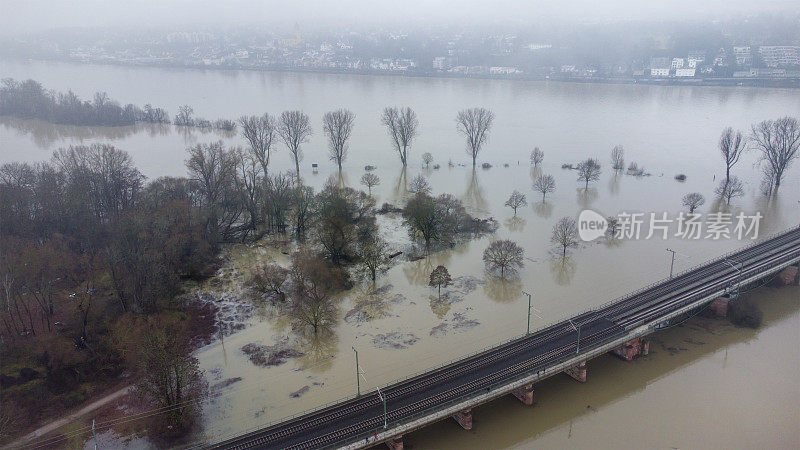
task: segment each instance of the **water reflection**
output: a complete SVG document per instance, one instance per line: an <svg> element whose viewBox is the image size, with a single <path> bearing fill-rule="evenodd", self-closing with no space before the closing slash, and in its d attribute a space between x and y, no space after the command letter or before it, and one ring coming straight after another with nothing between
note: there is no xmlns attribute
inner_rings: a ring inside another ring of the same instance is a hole
<svg viewBox="0 0 800 450"><path fill-rule="evenodd" d="M550 263L550 270L555 282L559 285L569 285L571 282L576 272L576 262L569 256L563 256L559 255L551 258Z"/></svg>
<svg viewBox="0 0 800 450"><path fill-rule="evenodd" d="M608 188L609 192L614 196L618 194L620 187L620 180L622 176L620 170L615 170L614 175L610 178Z"/></svg>
<svg viewBox="0 0 800 450"><path fill-rule="evenodd" d="M483 291L487 297L496 302L504 303L513 301L521 296L522 284L520 277L505 278L494 276L488 272L484 274L485 281L483 287Z"/></svg>
<svg viewBox="0 0 800 450"><path fill-rule="evenodd" d="M392 190L394 203L401 203L403 199L407 196L408 192L407 171L405 166L402 166L394 184L393 185L393 190Z"/></svg>
<svg viewBox="0 0 800 450"><path fill-rule="evenodd" d="M551 203L543 202L533 203L533 209L536 214L540 217L546 219L551 217L554 208Z"/></svg>
<svg viewBox="0 0 800 450"><path fill-rule="evenodd" d="M66 141L76 141L80 143L89 140L120 140L140 132L146 133L151 137L163 136L171 132L171 125L163 124L138 124L129 126L109 127L97 127L62 125L54 124L36 119L22 119L5 116L0 117L0 123L4 128L14 130L18 133L30 136L35 145L41 148L48 149L57 144L62 144Z"/></svg>
<svg viewBox="0 0 800 450"><path fill-rule="evenodd" d="M485 198L484 193L479 181L476 168L473 167L472 170L468 176L466 190L462 198L464 204L476 211L482 213L486 213L488 210L488 206Z"/></svg>
<svg viewBox="0 0 800 450"><path fill-rule="evenodd" d="M598 192L596 188L591 188L585 189L587 188L577 188L577 203L582 209L586 209L590 208L591 204L598 196Z"/></svg>
<svg viewBox="0 0 800 450"><path fill-rule="evenodd" d="M526 224L526 220L518 216L514 216L507 219L504 224L509 231L514 232L520 232L524 231L524 228Z"/></svg>
<svg viewBox="0 0 800 450"><path fill-rule="evenodd" d="M299 335L296 342L296 349L304 355L297 359L301 367L315 373L320 373L325 372L330 369L337 353L339 340L338 335L334 332L328 331L321 333L304 335L304 334Z"/></svg>
<svg viewBox="0 0 800 450"><path fill-rule="evenodd" d="M452 302L450 298L450 293L446 292L443 292L440 297L437 293L437 295L431 295L429 298L429 305L432 313L441 319L449 312L451 308Z"/></svg>
<svg viewBox="0 0 800 450"><path fill-rule="evenodd" d="M530 168L530 177L532 184L537 179L543 174L541 167L537 166L534 166Z"/></svg>

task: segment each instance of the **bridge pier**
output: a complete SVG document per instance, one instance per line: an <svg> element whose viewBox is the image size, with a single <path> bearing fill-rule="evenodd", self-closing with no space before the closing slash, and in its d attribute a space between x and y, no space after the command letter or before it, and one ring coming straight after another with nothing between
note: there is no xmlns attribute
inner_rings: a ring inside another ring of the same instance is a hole
<svg viewBox="0 0 800 450"><path fill-rule="evenodd" d="M630 361L641 355L649 355L649 341L646 341L644 338L640 337L627 342L623 345L612 350L611 353L612 353L627 361Z"/></svg>
<svg viewBox="0 0 800 450"><path fill-rule="evenodd" d="M779 277L781 284L786 285L793 285L795 286L800 285L800 264L796 265L785 268L780 274Z"/></svg>
<svg viewBox="0 0 800 450"><path fill-rule="evenodd" d="M580 382L585 383L587 380L587 373L586 362L582 362L582 363L564 370L564 373L568 375L574 379Z"/></svg>
<svg viewBox="0 0 800 450"><path fill-rule="evenodd" d="M516 389L512 391L513 396L520 400L524 405L531 406L535 404L534 391L534 386L532 382L526 385Z"/></svg>
<svg viewBox="0 0 800 450"><path fill-rule="evenodd" d="M393 438L385 442L386 446L391 450L403 450L404 446L403 440L403 436L401 435Z"/></svg>
<svg viewBox="0 0 800 450"><path fill-rule="evenodd" d="M719 318L723 318L727 317L728 306L731 299L725 297L721 297L711 302L708 309L715 316Z"/></svg>
<svg viewBox="0 0 800 450"><path fill-rule="evenodd" d="M460 426L466 430L471 430L473 423L472 417L471 408L462 411L453 415L453 418L457 421Z"/></svg>

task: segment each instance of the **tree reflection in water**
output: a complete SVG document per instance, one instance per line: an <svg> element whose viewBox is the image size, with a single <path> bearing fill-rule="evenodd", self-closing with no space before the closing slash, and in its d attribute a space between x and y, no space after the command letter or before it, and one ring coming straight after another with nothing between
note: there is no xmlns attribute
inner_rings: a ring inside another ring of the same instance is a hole
<svg viewBox="0 0 800 450"><path fill-rule="evenodd" d="M551 217L553 210L553 206L551 203L543 202L535 203L533 205L534 212L540 217L546 219Z"/></svg>
<svg viewBox="0 0 800 450"><path fill-rule="evenodd" d="M477 171L474 167L468 177L466 190L462 198L463 203L467 206L478 212L484 213L488 213L488 204L485 198L483 190L478 179Z"/></svg>
<svg viewBox="0 0 800 450"><path fill-rule="evenodd" d="M329 329L316 334L312 333L302 333L297 336L296 349L304 355L297 360L302 370L308 370L312 372L319 373L325 372L331 368L336 355L338 351L338 345L339 339L337 334Z"/></svg>
<svg viewBox="0 0 800 450"><path fill-rule="evenodd" d="M483 288L485 295L492 300L496 302L502 303L514 301L521 296L522 286L521 278L518 276L507 278L497 277L485 271L485 281Z"/></svg>
<svg viewBox="0 0 800 450"><path fill-rule="evenodd" d="M620 180L622 176L621 171L614 171L614 175L610 178L609 185L609 191L612 195L616 196L618 194L620 187Z"/></svg>
<svg viewBox="0 0 800 450"><path fill-rule="evenodd" d="M598 196L598 192L596 188L580 188L576 190L577 192L577 200L578 204L582 209L586 209L590 208L591 204Z"/></svg>
<svg viewBox="0 0 800 450"><path fill-rule="evenodd" d="M0 124L7 128L15 130L20 134L29 135L34 143L40 148L49 149L56 143L61 143L65 141L73 141L81 145L88 140L120 140L141 132L146 133L152 137L166 135L172 133L172 126L167 124L150 124L142 123L134 125L113 127L105 126L84 126L58 125L36 119L25 119L3 116L0 120Z"/></svg>
<svg viewBox="0 0 800 450"><path fill-rule="evenodd" d="M550 263L550 270L553 275L555 282L559 285L569 285L574 277L576 270L576 264L570 256L563 256L559 255L551 258Z"/></svg>
<svg viewBox="0 0 800 450"><path fill-rule="evenodd" d="M393 194L392 201L398 206L402 207L403 206L399 203L403 203L403 201L408 194L407 170L405 166L402 166L393 186L392 193Z"/></svg>
<svg viewBox="0 0 800 450"><path fill-rule="evenodd" d="M517 216L513 216L505 221L504 224L509 231L514 232L520 232L524 231L524 228L526 224L526 220Z"/></svg>

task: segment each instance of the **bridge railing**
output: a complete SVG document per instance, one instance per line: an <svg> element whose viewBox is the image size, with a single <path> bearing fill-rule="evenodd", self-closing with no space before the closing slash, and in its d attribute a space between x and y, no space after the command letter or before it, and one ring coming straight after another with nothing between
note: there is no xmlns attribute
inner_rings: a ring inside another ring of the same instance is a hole
<svg viewBox="0 0 800 450"><path fill-rule="evenodd" d="M627 300L668 281L692 272L700 268L725 259L736 253L741 252L760 244L798 229L800 226L774 233L765 238L753 242L739 249L727 252L720 256L696 265L677 273L671 278L663 278L646 286L600 305L591 307L572 315L567 315L532 330L530 334L524 333L516 335L507 339L480 349L399 378L379 386L383 388L412 379L429 372L435 371L452 364L478 355L485 352L525 338L546 329L564 322L566 319L588 313ZM258 425L250 427L242 432L236 434L241 436L258 431L314 413L335 405L358 398L355 394L340 398L312 408ZM377 388L362 394L362 397L377 394ZM220 439L215 442L221 442L226 439Z"/></svg>

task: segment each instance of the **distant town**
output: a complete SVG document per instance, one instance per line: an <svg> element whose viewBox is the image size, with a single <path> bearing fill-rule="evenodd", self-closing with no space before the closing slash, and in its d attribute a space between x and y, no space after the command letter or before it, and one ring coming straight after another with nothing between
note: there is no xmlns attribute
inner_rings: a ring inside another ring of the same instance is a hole
<svg viewBox="0 0 800 450"><path fill-rule="evenodd" d="M622 45L613 32L599 27L585 26L569 33L485 30L468 34L450 27L440 29L389 30L381 28L325 31L311 29L306 32L298 23L281 31L266 31L254 26L232 29L135 31L115 30L86 37L78 30L8 39L0 50L0 55L94 63L204 68L301 71L420 76L473 77L657 83L777 85L800 86L800 42L797 32L777 32L767 39L751 21L749 32L729 32L736 24L709 24L697 23L694 30L649 29L645 23L630 28L631 39Z"/></svg>

